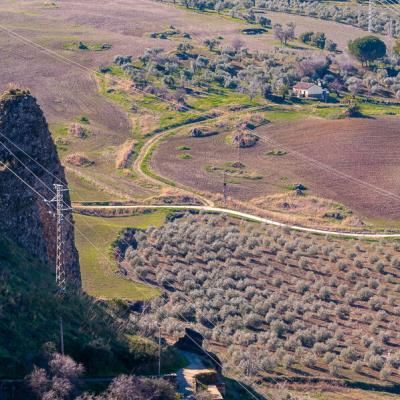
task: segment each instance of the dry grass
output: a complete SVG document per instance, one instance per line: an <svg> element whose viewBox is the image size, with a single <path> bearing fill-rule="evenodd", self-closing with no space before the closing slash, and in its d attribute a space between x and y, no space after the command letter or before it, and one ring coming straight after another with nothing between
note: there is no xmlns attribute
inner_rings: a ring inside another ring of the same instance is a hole
<svg viewBox="0 0 400 400"><path fill-rule="evenodd" d="M275 212L288 214L295 216L298 221L303 221L306 223L317 224L323 222L327 223L329 222L344 226L363 227L362 221L358 218L349 210L343 206L330 200L308 195L298 195L293 192L289 193L279 194L272 195L251 200L251 204L258 208Z"/></svg>
<svg viewBox="0 0 400 400"><path fill-rule="evenodd" d="M137 142L134 140L129 140L131 141L126 141L120 148L117 153L116 162L115 160L116 168L119 169L125 169L129 167L131 162L131 159L134 153Z"/></svg>

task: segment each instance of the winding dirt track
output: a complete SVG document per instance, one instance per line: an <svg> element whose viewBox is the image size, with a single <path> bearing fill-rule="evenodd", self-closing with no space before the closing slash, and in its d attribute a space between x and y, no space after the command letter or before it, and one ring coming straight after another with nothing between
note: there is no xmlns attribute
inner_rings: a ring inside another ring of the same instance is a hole
<svg viewBox="0 0 400 400"><path fill-rule="evenodd" d="M306 232L314 234L319 234L331 236L346 237L365 239L372 239L391 238L400 239L400 234L372 233L360 233L342 232L310 228L303 227L284 223L261 217L251 214L229 209L207 206L183 206L143 205L121 206L94 206L74 205L73 209L77 212L85 210L90 210L94 211L98 210L115 209L113 210L122 209L126 210L137 209L164 209L187 210L195 210L229 215L251 221L263 223L270 225L287 228L297 231Z"/></svg>

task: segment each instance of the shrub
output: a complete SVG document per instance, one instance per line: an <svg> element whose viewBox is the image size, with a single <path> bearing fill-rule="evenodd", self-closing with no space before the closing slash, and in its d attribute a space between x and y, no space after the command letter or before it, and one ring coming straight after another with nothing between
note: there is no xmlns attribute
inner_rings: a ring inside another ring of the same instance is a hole
<svg viewBox="0 0 400 400"><path fill-rule="evenodd" d="M282 366L287 369L291 369L295 362L295 358L291 355L290 354L286 354L282 359Z"/></svg>
<svg viewBox="0 0 400 400"><path fill-rule="evenodd" d="M369 306L371 310L375 311L379 311L381 309L382 305L382 303L379 298L375 297L374 297L369 300L368 305Z"/></svg>
<svg viewBox="0 0 400 400"><path fill-rule="evenodd" d="M349 347L345 348L341 351L341 356L346 362L350 363L359 359L359 355L357 351L353 348Z"/></svg>
<svg viewBox="0 0 400 400"><path fill-rule="evenodd" d="M316 358L312 355L307 355L304 359L304 363L306 366L310 368L314 368L316 364Z"/></svg>
<svg viewBox="0 0 400 400"><path fill-rule="evenodd" d="M386 366L381 370L379 375L381 380L388 380L390 377L392 372L390 368L387 366Z"/></svg>
<svg viewBox="0 0 400 400"><path fill-rule="evenodd" d="M372 298L374 294L370 289L366 288L361 288L357 293L357 297L362 301L366 301L370 300L371 296Z"/></svg>
<svg viewBox="0 0 400 400"><path fill-rule="evenodd" d="M314 33L315 32L309 31L308 31L301 33L299 36L300 41L304 43L308 43L310 42L312 37Z"/></svg>
<svg viewBox="0 0 400 400"><path fill-rule="evenodd" d="M333 353L329 352L324 355L323 359L326 364L329 364L333 362L331 361L334 361L336 357Z"/></svg>
<svg viewBox="0 0 400 400"><path fill-rule="evenodd" d="M361 361L357 360L358 361L354 361L351 365L351 369L353 372L360 373L362 372L363 364Z"/></svg>
<svg viewBox="0 0 400 400"><path fill-rule="evenodd" d="M367 363L368 367L377 371L379 371L383 368L384 364L384 362L383 358L377 355L372 355L368 357Z"/></svg>
<svg viewBox="0 0 400 400"><path fill-rule="evenodd" d="M329 373L333 376L337 377L340 376L340 373L342 366L340 362L338 360L334 359L329 365Z"/></svg>
<svg viewBox="0 0 400 400"><path fill-rule="evenodd" d="M336 310L336 314L340 319L344 320L348 318L350 313L350 311L349 307L344 305L340 305Z"/></svg>

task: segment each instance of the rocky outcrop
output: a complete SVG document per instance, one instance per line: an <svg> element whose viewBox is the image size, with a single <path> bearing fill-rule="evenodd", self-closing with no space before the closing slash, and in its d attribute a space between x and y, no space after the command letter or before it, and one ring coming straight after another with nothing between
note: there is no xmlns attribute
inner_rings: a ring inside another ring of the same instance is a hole
<svg viewBox="0 0 400 400"><path fill-rule="evenodd" d="M203 137L213 136L218 134L218 131L212 129L208 127L201 127L203 128L196 127L191 130L191 136L198 138Z"/></svg>
<svg viewBox="0 0 400 400"><path fill-rule="evenodd" d="M258 142L260 138L256 135L249 133L240 133L236 135L235 135L233 139L233 143L236 145L239 145L240 148L247 148L255 146Z"/></svg>
<svg viewBox="0 0 400 400"><path fill-rule="evenodd" d="M60 183L67 186L63 167L61 165L44 116L34 97L27 90L11 89L0 97L0 232L26 250L29 254L47 264L54 270L56 261L56 223L54 215L50 214L51 208L43 199L50 200L54 197L54 184ZM64 237L64 258L67 269L67 276L69 283L79 286L81 283L78 254L74 244L74 229L72 217L72 211L65 212ZM66 206L70 206L70 198L68 192L64 192L64 201Z"/></svg>

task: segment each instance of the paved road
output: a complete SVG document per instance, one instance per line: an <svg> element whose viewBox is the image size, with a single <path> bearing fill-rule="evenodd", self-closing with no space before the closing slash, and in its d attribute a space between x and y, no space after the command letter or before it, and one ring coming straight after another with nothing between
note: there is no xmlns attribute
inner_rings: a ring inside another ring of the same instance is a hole
<svg viewBox="0 0 400 400"><path fill-rule="evenodd" d="M185 351L180 351L185 357L188 361L188 365L184 368L180 369L177 374L177 379L178 389L179 393L183 394L185 399L190 398L196 393L196 375L206 372L216 373L216 371L208 368L205 366L200 356L194 353L189 352ZM205 389L208 393L211 399L221 399L223 398L217 387L214 385L210 385Z"/></svg>
<svg viewBox="0 0 400 400"><path fill-rule="evenodd" d="M165 209L188 210L194 210L210 212L229 215L249 220L250 221L258 222L280 227L285 227L297 231L333 236L359 238L371 239L392 238L396 238L400 239L400 234L370 233L343 232L319 229L309 228L284 223L261 217L251 214L229 209L209 206L185 206L149 205L116 206L94 206L74 205L73 207L75 211L84 210L94 210L117 209Z"/></svg>

